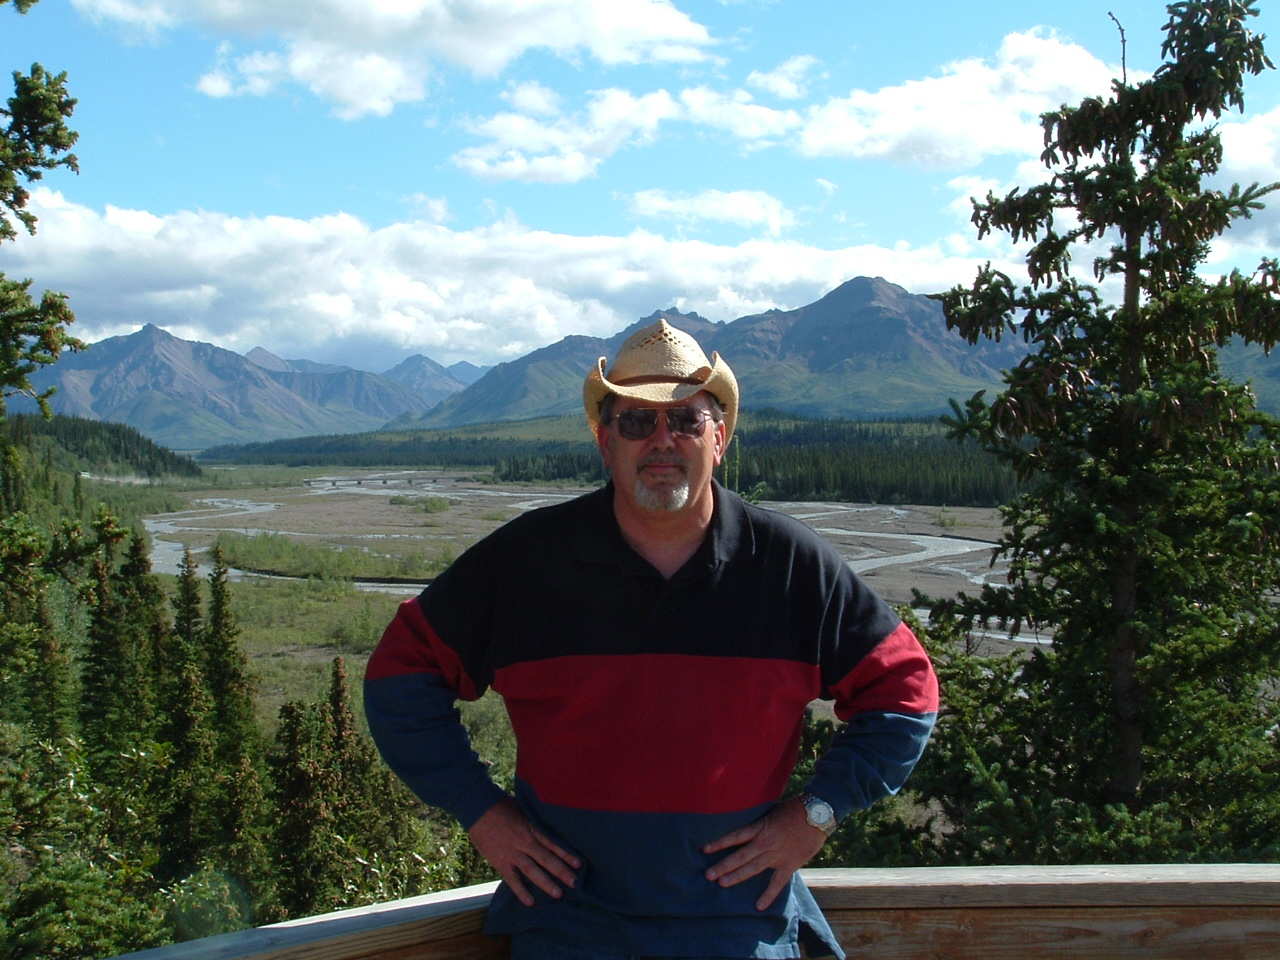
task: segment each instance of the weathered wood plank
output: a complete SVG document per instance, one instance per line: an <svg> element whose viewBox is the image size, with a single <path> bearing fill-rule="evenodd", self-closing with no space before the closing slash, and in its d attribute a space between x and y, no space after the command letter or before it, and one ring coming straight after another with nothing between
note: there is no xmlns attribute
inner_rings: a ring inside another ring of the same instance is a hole
<svg viewBox="0 0 1280 960"><path fill-rule="evenodd" d="M825 910L955 906L994 907L1077 905L1095 907L1135 905L1186 905L1193 906L1280 905L1280 864L1144 865L1033 866L873 869L846 868L805 870L802 874Z"/></svg>
<svg viewBox="0 0 1280 960"><path fill-rule="evenodd" d="M509 939L505 937L489 937L482 934L473 934L465 936L382 952L350 958L350 960L505 960L509 955Z"/></svg>
<svg viewBox="0 0 1280 960"><path fill-rule="evenodd" d="M488 883L444 892L316 916L125 955L128 960L354 960L439 941L475 939L482 946L487 939L480 934L485 909L497 883ZM499 940L499 953L474 953L477 959L503 955ZM423 956L453 956L442 952Z"/></svg>
<svg viewBox="0 0 1280 960"><path fill-rule="evenodd" d="M853 910L827 914L850 960L1024 960L1123 960L1132 956L1150 960L1271 960L1280 957L1280 909L1252 907L1198 909L1187 907L1100 908L1094 909L1029 907L1013 909L982 908L877 910Z"/></svg>
<svg viewBox="0 0 1280 960"><path fill-rule="evenodd" d="M1113 960L1139 952L1148 957L1201 960L1205 957L1268 960L1280 957L1280 864L1218 864L805 870L805 878L854 957L875 956L877 960L1000 960L1034 954L1038 960ZM494 960L505 955L504 941L481 935L484 908L496 884L492 883L299 920L128 955L129 960L435 960L447 957L468 960Z"/></svg>

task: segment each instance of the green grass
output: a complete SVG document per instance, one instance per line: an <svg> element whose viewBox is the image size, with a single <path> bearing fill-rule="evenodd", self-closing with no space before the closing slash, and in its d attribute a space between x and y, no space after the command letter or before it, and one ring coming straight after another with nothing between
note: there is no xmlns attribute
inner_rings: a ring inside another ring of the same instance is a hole
<svg viewBox="0 0 1280 960"><path fill-rule="evenodd" d="M193 489L233 490L251 488L266 488L299 485L304 479L313 478L317 472L317 468L313 466L245 465L211 465L203 467L206 477L203 487L187 487ZM361 475L368 470L360 470ZM337 473L342 471L325 471Z"/></svg>
<svg viewBox="0 0 1280 960"><path fill-rule="evenodd" d="M104 482L85 479L81 481L82 500L89 508L103 503L118 518L127 523L154 514L178 511L186 508L187 500L168 482L161 484L135 484ZM184 479L175 483L185 483Z"/></svg>
<svg viewBox="0 0 1280 960"><path fill-rule="evenodd" d="M333 579L399 578L422 579L434 577L454 560L451 548L445 547L435 554L417 551L394 557L357 548L346 549L294 540L284 534L264 533L251 536L228 532L218 533L215 543L222 551L229 566L255 572L267 572L302 578Z"/></svg>

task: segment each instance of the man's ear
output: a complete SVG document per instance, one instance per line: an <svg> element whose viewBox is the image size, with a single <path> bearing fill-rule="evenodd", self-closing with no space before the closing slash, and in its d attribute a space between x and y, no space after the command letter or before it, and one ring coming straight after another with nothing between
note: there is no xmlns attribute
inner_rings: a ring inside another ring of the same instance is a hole
<svg viewBox="0 0 1280 960"><path fill-rule="evenodd" d="M727 424L722 420L720 421L713 421L714 431L714 447L715 453L714 466L719 466L726 452L727 440Z"/></svg>

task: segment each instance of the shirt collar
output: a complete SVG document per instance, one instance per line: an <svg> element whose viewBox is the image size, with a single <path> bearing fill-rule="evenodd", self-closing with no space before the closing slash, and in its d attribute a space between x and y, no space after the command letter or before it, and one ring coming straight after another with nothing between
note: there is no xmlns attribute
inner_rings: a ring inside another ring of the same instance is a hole
<svg viewBox="0 0 1280 960"><path fill-rule="evenodd" d="M741 498L712 479L714 507L712 519L705 540L680 574L691 575L712 571L729 562L743 549L754 553L754 536L750 521ZM575 532L575 548L578 558L586 562L617 565L620 561L629 567L632 559L646 570L652 570L627 544L623 537L613 510L614 487L611 481L601 488L583 497L584 512Z"/></svg>

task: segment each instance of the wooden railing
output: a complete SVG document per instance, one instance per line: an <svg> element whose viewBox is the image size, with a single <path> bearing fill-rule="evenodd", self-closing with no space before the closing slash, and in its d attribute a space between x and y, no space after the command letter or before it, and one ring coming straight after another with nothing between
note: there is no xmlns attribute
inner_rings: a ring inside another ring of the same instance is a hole
<svg viewBox="0 0 1280 960"><path fill-rule="evenodd" d="M1168 960L1277 960L1280 956L1280 864L1041 866L806 870L803 874L852 960L1121 960L1132 956ZM506 942L482 934L483 911L496 884L481 885L329 914L126 955L132 960L488 960L507 956Z"/></svg>

